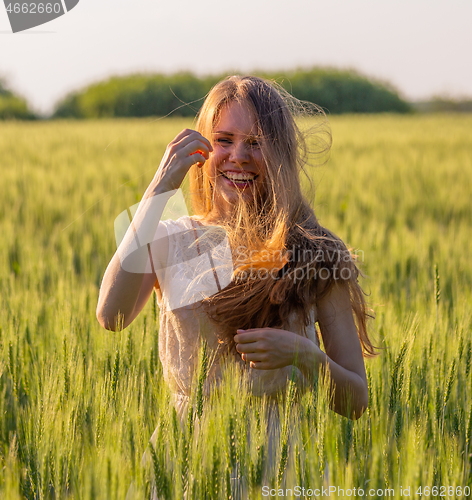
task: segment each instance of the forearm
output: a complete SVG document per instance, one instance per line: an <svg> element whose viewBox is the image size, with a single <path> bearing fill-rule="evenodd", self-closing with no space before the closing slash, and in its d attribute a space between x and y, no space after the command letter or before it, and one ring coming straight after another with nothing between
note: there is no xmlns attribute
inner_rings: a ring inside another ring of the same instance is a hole
<svg viewBox="0 0 472 500"><path fill-rule="evenodd" d="M301 372L310 385L313 384L314 380L326 373L330 380L329 387L329 394L330 406L332 410L339 414L353 419L357 419L362 415L368 404L368 390L367 385L360 375L352 371L346 369L331 359L310 340L305 338L300 350L298 365Z"/></svg>
<svg viewBox="0 0 472 500"><path fill-rule="evenodd" d="M100 289L99 297L97 306L96 315L99 322L104 328L115 331L127 327L132 320L133 313L142 284L145 273L130 273L125 271L122 267L118 253L115 254L106 270Z"/></svg>
<svg viewBox="0 0 472 500"><path fill-rule="evenodd" d="M102 281L97 308L97 318L101 325L108 329L113 330L124 328L129 325L136 315L134 311L147 273L146 288L149 288L149 276L155 272L151 264L150 245L147 244L153 241L165 203L173 192L162 192L162 196L148 197L144 196L142 201L116 252L107 268ZM116 322L123 323L117 326Z"/></svg>

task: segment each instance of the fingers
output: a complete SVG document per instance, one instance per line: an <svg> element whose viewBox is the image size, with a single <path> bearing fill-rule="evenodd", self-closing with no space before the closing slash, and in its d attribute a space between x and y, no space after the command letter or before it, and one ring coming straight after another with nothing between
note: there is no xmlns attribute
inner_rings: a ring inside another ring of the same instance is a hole
<svg viewBox="0 0 472 500"><path fill-rule="evenodd" d="M184 129L178 134L170 144L175 144L179 143L182 139L193 133L195 133L197 132L191 129Z"/></svg>
<svg viewBox="0 0 472 500"><path fill-rule="evenodd" d="M252 360L246 357L243 360L247 363L249 363L250 368L255 369L263 370L270 369L274 369L274 368L270 366L270 364L263 360Z"/></svg>
<svg viewBox="0 0 472 500"><path fill-rule="evenodd" d="M250 354L250 355L254 354L258 356L262 355L263 356L267 355L268 347L264 343L260 342L254 342L256 343L244 344L236 344L236 350L240 353L247 355Z"/></svg>
<svg viewBox="0 0 472 500"><path fill-rule="evenodd" d="M236 349L239 353L243 353L254 352L255 345L236 343Z"/></svg>
<svg viewBox="0 0 472 500"><path fill-rule="evenodd" d="M199 154L205 157L205 159L208 159L211 150L207 146L206 144L199 140L193 140L184 146L181 150L182 154L186 156L189 155Z"/></svg>
<svg viewBox="0 0 472 500"><path fill-rule="evenodd" d="M203 161L198 161L197 164L198 167L202 167L204 165L206 158L203 151L197 150L197 152L195 153L190 153L190 156L195 156L193 155L199 154L202 158L203 156Z"/></svg>
<svg viewBox="0 0 472 500"><path fill-rule="evenodd" d="M260 339L260 334L259 330L237 330L238 334L234 336L235 343L250 343L255 342Z"/></svg>
<svg viewBox="0 0 472 500"><path fill-rule="evenodd" d="M257 351L256 344L247 344L243 345L239 344L236 344L236 348L238 352L242 353L241 356L242 360L246 363L249 363L251 368L263 370L274 369L279 367L274 361L269 353L264 350L259 352L254 352L255 348Z"/></svg>
<svg viewBox="0 0 472 500"><path fill-rule="evenodd" d="M158 185L169 191L177 189L180 187L191 166L195 164L202 166L208 160L210 153L213 149L211 143L197 131L189 129L183 129L169 144L153 179L148 189L152 192Z"/></svg>
<svg viewBox="0 0 472 500"><path fill-rule="evenodd" d="M267 355L264 353L243 353L241 357L242 357L243 361L248 362L260 362L267 361Z"/></svg>
<svg viewBox="0 0 472 500"><path fill-rule="evenodd" d="M194 141L200 141L204 145L206 150L213 151L213 148L209 140L204 137L198 132L190 129L186 129L176 136L176 138L169 144L173 145L180 146L179 149L185 147L190 143Z"/></svg>
<svg viewBox="0 0 472 500"><path fill-rule="evenodd" d="M196 163L198 167L202 167L205 162L207 158L206 158L201 154L197 153L193 153L192 155L191 153L191 160L194 161L190 164L192 165Z"/></svg>
<svg viewBox="0 0 472 500"><path fill-rule="evenodd" d="M201 167L209 158L210 152L212 152L213 148L209 141L196 131L185 129L168 145L168 156L175 156L183 162L187 168L196 163Z"/></svg>

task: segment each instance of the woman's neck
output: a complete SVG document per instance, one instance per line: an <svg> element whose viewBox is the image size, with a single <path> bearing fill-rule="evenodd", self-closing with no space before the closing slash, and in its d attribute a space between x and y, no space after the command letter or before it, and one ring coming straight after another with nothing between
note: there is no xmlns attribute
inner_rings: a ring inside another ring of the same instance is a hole
<svg viewBox="0 0 472 500"><path fill-rule="evenodd" d="M231 218L231 214L215 210L213 210L205 216L196 216L199 222L205 225L222 225L228 222Z"/></svg>

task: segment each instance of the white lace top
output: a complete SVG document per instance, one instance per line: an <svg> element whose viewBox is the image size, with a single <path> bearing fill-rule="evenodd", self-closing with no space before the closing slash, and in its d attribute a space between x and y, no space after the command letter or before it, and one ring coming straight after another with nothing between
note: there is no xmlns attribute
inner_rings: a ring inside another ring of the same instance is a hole
<svg viewBox="0 0 472 500"><path fill-rule="evenodd" d="M198 349L201 341L206 339L210 352L209 370L204 389L208 393L212 384L218 384L221 378L220 360L222 352L216 333L215 328L201 308L201 299L212 295L229 284L231 280L232 268L231 252L221 228L208 231L198 223L198 219L185 216L177 220L168 220L158 223L167 230L169 245L168 257L165 269L156 270L162 297L158 298L159 312L159 353L165 379L174 395L176 408L181 419L183 417L191 390L192 379L198 367ZM291 366L273 370L259 370L251 368L242 361L241 356L237 353L232 355L235 362L250 372L253 394L275 396L280 391L284 391L291 372ZM319 346L315 325L316 310L312 313L313 321L306 329L306 336ZM298 322L295 314L290 317L288 330L303 335L303 328ZM296 368L297 384L303 386L306 382L300 371Z"/></svg>

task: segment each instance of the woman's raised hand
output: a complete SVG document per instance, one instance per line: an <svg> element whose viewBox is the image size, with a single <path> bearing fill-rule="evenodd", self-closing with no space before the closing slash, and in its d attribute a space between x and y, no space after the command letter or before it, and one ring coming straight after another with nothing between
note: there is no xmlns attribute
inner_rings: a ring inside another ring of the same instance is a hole
<svg viewBox="0 0 472 500"><path fill-rule="evenodd" d="M155 190L159 187L159 192L176 190L180 187L190 167L196 163L201 167L209 157L210 154L213 150L211 143L197 131L189 129L185 129L176 136L174 140L169 143L158 169L146 192L149 196L155 194Z"/></svg>

